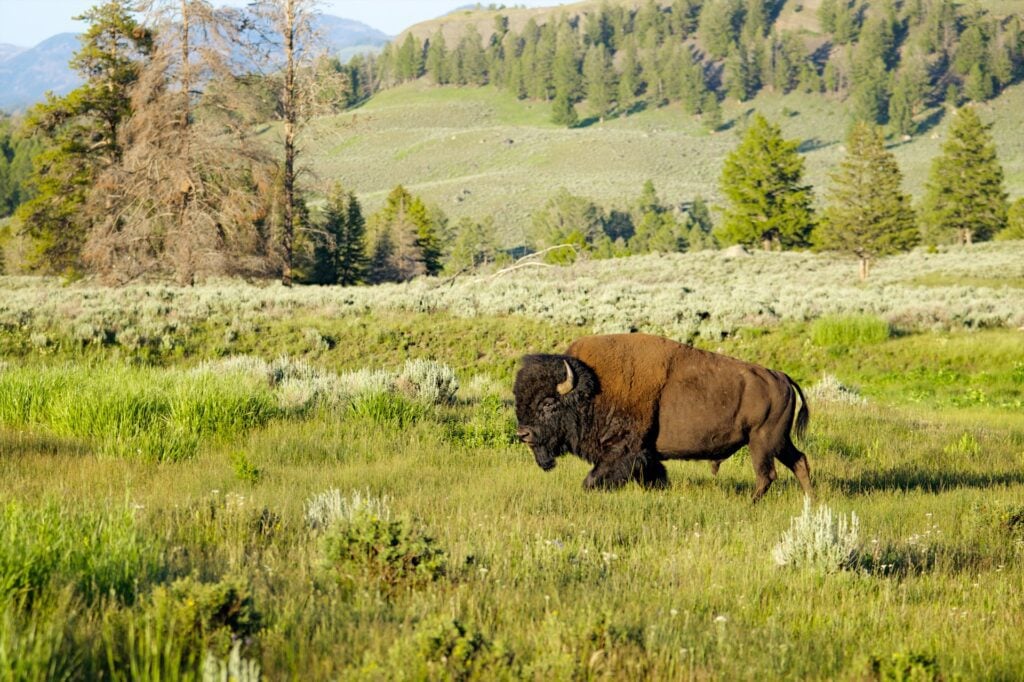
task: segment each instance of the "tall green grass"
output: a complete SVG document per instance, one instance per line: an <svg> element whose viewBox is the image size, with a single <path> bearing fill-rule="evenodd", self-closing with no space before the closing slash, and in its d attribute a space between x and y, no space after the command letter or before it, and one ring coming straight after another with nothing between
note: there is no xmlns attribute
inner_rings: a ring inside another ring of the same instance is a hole
<svg viewBox="0 0 1024 682"><path fill-rule="evenodd" d="M73 586L75 594L88 604L109 596L128 602L133 601L138 590L162 572L163 566L160 548L138 526L131 509L76 511L52 501L40 506L9 500L0 509L0 598L31 600L53 584Z"/></svg>
<svg viewBox="0 0 1024 682"><path fill-rule="evenodd" d="M282 413L270 389L255 379L236 372L224 375L110 366L88 367L66 365L55 367L11 367L0 373L0 422L13 425L45 428L56 435L82 438L103 454L154 461L179 461L194 456L203 438L240 432L266 423Z"/></svg>
<svg viewBox="0 0 1024 682"><path fill-rule="evenodd" d="M864 345L880 343L892 337L892 331L888 322L877 317L866 315L854 316L829 316L820 318L811 324L811 337L816 345L823 346L854 347Z"/></svg>

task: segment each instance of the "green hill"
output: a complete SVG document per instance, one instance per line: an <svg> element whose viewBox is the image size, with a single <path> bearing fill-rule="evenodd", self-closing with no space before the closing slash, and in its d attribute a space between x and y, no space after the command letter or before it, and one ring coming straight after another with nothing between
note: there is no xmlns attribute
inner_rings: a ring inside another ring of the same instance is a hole
<svg viewBox="0 0 1024 682"><path fill-rule="evenodd" d="M803 141L809 180L819 191L826 186L829 169L843 156L842 144L849 122L848 103L824 96L763 94L746 103L724 103L725 130L709 133L677 103L570 130L550 123L550 105L518 99L493 87L437 87L418 81L380 92L359 109L316 120L304 134L310 162L319 184L337 180L358 193L369 210L377 209L390 189L400 183L455 218L493 216L500 236L507 246L520 243L531 216L560 186L606 206L621 205L638 194L644 180L652 179L663 200L673 203L689 201L699 195L716 201L721 161L736 144L746 116L756 110L782 125L785 136ZM983 119L991 122L1011 198L1024 195L1024 138L1019 133L1020 111L1024 109L1024 85L1016 84L980 108ZM945 134L947 110L937 106L922 113L924 133L893 147L904 174L907 191L920 198L933 159Z"/></svg>

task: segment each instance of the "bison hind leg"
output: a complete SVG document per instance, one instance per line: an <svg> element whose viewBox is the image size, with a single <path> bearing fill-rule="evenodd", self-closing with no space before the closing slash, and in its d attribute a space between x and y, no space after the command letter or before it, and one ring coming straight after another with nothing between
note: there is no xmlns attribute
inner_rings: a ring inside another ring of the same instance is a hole
<svg viewBox="0 0 1024 682"><path fill-rule="evenodd" d="M810 477L809 464L805 454L800 451L790 442L784 451L778 455L778 459L788 468L793 472L801 485L805 495L812 496L812 489Z"/></svg>

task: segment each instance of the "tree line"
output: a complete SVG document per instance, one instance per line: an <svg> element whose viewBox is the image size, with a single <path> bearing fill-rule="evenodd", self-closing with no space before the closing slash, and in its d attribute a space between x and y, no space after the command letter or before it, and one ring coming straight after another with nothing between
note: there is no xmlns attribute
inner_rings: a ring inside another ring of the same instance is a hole
<svg viewBox="0 0 1024 682"><path fill-rule="evenodd" d="M439 40L423 48L410 37L379 60L364 58L346 66L313 57L307 48L312 5L304 0L268 0L241 11L218 9L200 0L150 0L144 24L127 0L111 0L82 15L90 25L71 64L86 78L84 86L32 108L18 134L8 120L0 121L0 209L16 209L14 223L30 240L29 264L41 272L99 275L112 283L154 276L186 283L212 275L279 277L286 283L354 284L400 281L507 261L512 253L499 248L490 219L449 221L442 211L398 185L377 212L365 218L357 195L335 184L318 203L298 180L303 161L296 141L305 120L327 107L351 102L345 94L355 81L368 89L398 61L413 60L408 74L440 70L456 82L494 67L473 32L450 53ZM734 244L777 249L814 247L849 252L860 258L865 278L871 259L925 242L930 244L1024 237L1024 200L1009 207L992 139L972 107L963 106L953 118L948 138L933 167L925 200L916 208L902 191L900 173L876 121L862 121L852 128L844 160L832 175L824 210L816 211L812 188L802 182L803 159L775 125L757 115L750 120L740 143L724 162L718 220L700 196L683 203L663 202L651 180L626 205L605 207L561 189L533 213L525 245L557 263L584 253L597 257L694 250ZM559 73L568 78L576 63L558 51L559 35L581 35L594 54L629 65L629 43L706 32L714 3L675 2L670 9L649 2L635 12L606 6L574 25L566 20L536 28L537 42L547 30L566 69L551 68L549 97L557 103ZM841 1L821 5L838 37L862 19ZM901 15L930 27L944 3L938 1L901 4ZM609 62L584 58L582 87L593 87ZM610 107L622 80L605 82ZM499 14L495 35L510 35ZM1010 22L1003 22L995 35L1008 35ZM742 18L761 5L746 3Z"/></svg>
<svg viewBox="0 0 1024 682"><path fill-rule="evenodd" d="M486 40L472 22L455 44L449 44L442 29L422 41L409 31L402 41L389 44L375 61L375 83L381 88L424 77L438 85L495 85L525 99L551 102L553 121L570 126L579 123L578 103L585 107L583 115L597 120L675 101L714 129L721 125L720 101L726 97L745 102L761 91L823 93L850 99L855 119L887 126L901 135L917 132L915 117L927 106L986 101L1024 75L1024 34L1021 16L995 17L978 3L961 5L949 0L823 0L817 14L823 37L782 28L776 23L783 3L778 0L646 0L637 9L606 3L575 15L563 14L540 23L531 17L520 32L510 31L508 17L498 12Z"/></svg>
<svg viewBox="0 0 1024 682"><path fill-rule="evenodd" d="M713 234L723 243L776 249L808 247L848 253L859 258L861 279L867 278L871 262L879 256L905 251L919 244L968 244L976 241L1024 238L1024 197L1010 205L1003 184L1003 173L989 129L970 104L955 112L939 155L933 160L922 202L916 209L902 189L902 177L893 153L886 148L882 129L872 123L856 122L848 135L845 157L831 174L823 211L814 210L812 188L802 182L803 158L797 153L798 141L782 139L780 127L755 114L737 148L726 158L720 182L725 201L721 221Z"/></svg>

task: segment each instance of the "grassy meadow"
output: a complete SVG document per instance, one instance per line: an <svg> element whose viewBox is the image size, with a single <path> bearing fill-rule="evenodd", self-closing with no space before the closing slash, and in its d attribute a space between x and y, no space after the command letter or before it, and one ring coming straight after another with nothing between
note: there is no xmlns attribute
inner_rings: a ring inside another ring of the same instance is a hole
<svg viewBox="0 0 1024 682"><path fill-rule="evenodd" d="M286 289L226 283L182 289L143 285L114 290L26 277L0 280L0 680L367 679L826 679L859 680L1017 679L1024 666L1024 348L1020 243L899 256L879 263L867 285L853 283L854 263L811 254L653 256L383 287ZM777 563L774 553L805 502L795 478L783 469L764 500L752 507L753 473L742 450L713 478L705 462L669 462L669 489L583 493L586 464L571 456L544 474L515 440L510 381L521 353L560 350L579 334L632 327L659 332L787 371L805 387L813 419L805 442L819 505L858 525L858 535L841 563Z"/></svg>
<svg viewBox="0 0 1024 682"><path fill-rule="evenodd" d="M828 185L828 174L843 157L850 120L847 103L822 96L761 94L752 102L739 103L729 100L723 103L724 129L712 134L675 104L604 121L586 120L585 103L578 106L585 125L571 130L552 124L549 104L517 100L512 94L492 88L437 88L418 81L381 92L356 110L315 120L305 132L306 160L316 180L325 186L335 180L355 191L370 212L380 207L391 188L399 184L441 208L451 219L492 217L504 246L522 245L531 215L561 187L606 206L625 206L639 195L644 180L653 179L660 196L669 205L692 201L697 195L718 202L722 159L738 144L746 117L756 109L782 128L785 137L800 140L808 180L820 199ZM980 109L982 119L990 123L1011 198L1024 195L1024 139L1019 133L1019 112L1024 104L1024 86L1017 84ZM946 135L948 112L939 106L920 113L920 133L908 141L891 141L903 175L905 188L917 202L922 198L932 161Z"/></svg>

